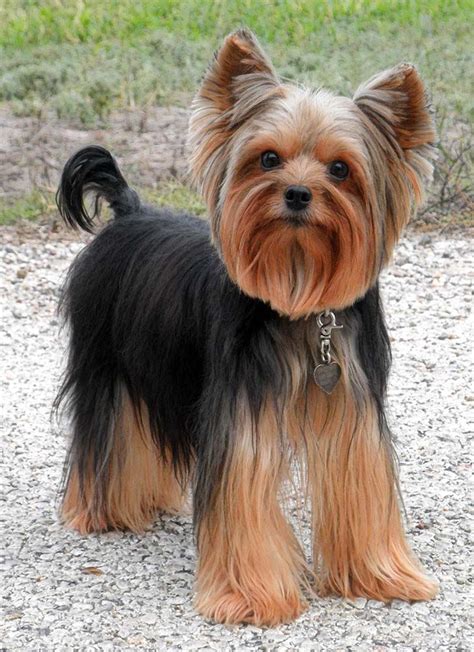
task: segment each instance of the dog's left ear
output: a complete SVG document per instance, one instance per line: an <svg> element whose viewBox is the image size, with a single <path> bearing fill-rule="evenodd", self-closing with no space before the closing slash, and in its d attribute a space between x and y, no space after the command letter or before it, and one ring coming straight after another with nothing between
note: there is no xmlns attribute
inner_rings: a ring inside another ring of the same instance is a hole
<svg viewBox="0 0 474 652"><path fill-rule="evenodd" d="M423 182L429 180L433 171L432 161L434 154L433 146L437 138L424 85L414 66L410 64L400 64L373 77L358 88L353 99L355 103L370 121L385 144L390 144L390 148L405 164L417 202L421 199Z"/></svg>
<svg viewBox="0 0 474 652"><path fill-rule="evenodd" d="M221 48L216 52L193 102L189 128L189 144L191 152L191 166L194 180L198 185L211 206L217 201L216 189L220 183L225 169L227 145L235 130L250 117L255 115L266 106L270 100L281 92L278 78L269 59L260 46L256 38L249 30L241 29L227 36Z"/></svg>

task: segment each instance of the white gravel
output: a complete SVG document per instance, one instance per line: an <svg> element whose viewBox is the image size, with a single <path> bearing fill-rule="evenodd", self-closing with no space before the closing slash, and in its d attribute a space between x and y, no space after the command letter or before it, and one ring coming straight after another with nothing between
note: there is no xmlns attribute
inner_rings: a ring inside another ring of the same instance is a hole
<svg viewBox="0 0 474 652"><path fill-rule="evenodd" d="M49 417L64 356L64 339L59 336L56 309L58 292L64 273L81 245L62 236L49 237L47 230L38 228L33 236L18 236L14 228L0 230L2 244L0 254L2 433L2 493L1 530L5 557L1 564L2 613L0 646L5 649L80 649L149 648L163 650L465 650L474 648L470 623L470 554L467 483L470 476L469 424L474 398L470 369L473 331L468 318L473 277L472 240L410 234L398 248L395 264L382 280L394 352L394 366L390 386L391 420L398 437L402 484L409 525L409 536L422 561L441 584L441 596L433 602L410 605L396 600L391 606L361 599L352 603L337 599L314 600L309 611L293 624L266 631L252 626L227 627L206 622L191 609L195 556L190 517L160 518L145 536L122 533L84 537L62 528L57 519L57 494L65 450L66 435ZM83 570L88 567L98 569L95 574Z"/></svg>

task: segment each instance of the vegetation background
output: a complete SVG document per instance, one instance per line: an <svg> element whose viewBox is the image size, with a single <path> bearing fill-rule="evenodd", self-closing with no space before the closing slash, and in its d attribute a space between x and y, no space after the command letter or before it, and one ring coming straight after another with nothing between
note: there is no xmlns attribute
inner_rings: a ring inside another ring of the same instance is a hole
<svg viewBox="0 0 474 652"><path fill-rule="evenodd" d="M474 0L277 0L273 1L229 0L2 0L0 7L0 107L20 118L33 117L40 123L47 121L89 130L112 128L114 115L121 112L145 114L158 106L187 107L214 49L228 32L244 24L254 30L269 52L282 76L313 86L325 86L343 94L350 94L360 83L378 71L404 60L416 63L431 92L440 138L440 153L433 190L418 224L444 228L466 224L472 217L473 137L473 48ZM0 222L9 222L19 215L34 217L54 210L51 189L29 188L21 197L4 192L0 196ZM153 201L204 211L199 199L188 187L184 176L171 170L152 186L141 189Z"/></svg>

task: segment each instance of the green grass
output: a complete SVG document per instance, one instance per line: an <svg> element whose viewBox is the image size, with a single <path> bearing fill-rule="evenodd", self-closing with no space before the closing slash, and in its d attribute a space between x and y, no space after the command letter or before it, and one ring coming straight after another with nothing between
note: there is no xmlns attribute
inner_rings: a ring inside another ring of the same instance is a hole
<svg viewBox="0 0 474 652"><path fill-rule="evenodd" d="M190 212L195 215L202 216L206 215L206 208L200 195L178 180L172 179L162 182L157 188L152 190L145 188L138 191L144 202L160 206L173 206L176 210L180 210Z"/></svg>
<svg viewBox="0 0 474 652"><path fill-rule="evenodd" d="M453 113L466 120L472 119L474 112L470 80L472 72L472 51L470 27L474 17L474 0L332 0L277 0L271 3L248 0L102 0L3 0L0 9L0 100L9 101L17 113L39 115L51 111L61 118L90 125L104 123L111 110L156 104L187 104L213 51L225 34L244 23L253 29L269 50L281 74L314 85L325 85L343 93L349 93L362 81L378 70L406 59L417 63L433 93L435 104L442 112Z"/></svg>
<svg viewBox="0 0 474 652"><path fill-rule="evenodd" d="M54 201L54 196L51 192L46 194L35 190L29 194L20 198L8 199L0 198L0 226L11 224L15 222L20 218L28 220L34 220L40 217L52 214L57 211Z"/></svg>
<svg viewBox="0 0 474 652"><path fill-rule="evenodd" d="M4 8L0 13L0 44L16 47L57 43L102 42L115 39L130 43L139 40L145 31L165 30L190 40L214 40L244 22L259 33L268 42L280 42L285 45L294 45L335 23L349 19L357 30L364 29L368 23L385 22L416 26L428 16L439 24L454 16L467 19L472 3L464 1L442 0L278 0L271 2L260 2L252 0L215 0L211 2L199 0L71 0L4 0Z"/></svg>
<svg viewBox="0 0 474 652"><path fill-rule="evenodd" d="M205 207L200 196L184 184L176 179L168 179L161 182L157 188L137 188L143 201L160 206L171 206L177 210L181 210L191 212L196 215L205 215ZM35 190L24 197L10 199L0 198L0 226L14 223L20 218L28 220L34 220L40 217L46 217L57 213L57 210L53 193Z"/></svg>

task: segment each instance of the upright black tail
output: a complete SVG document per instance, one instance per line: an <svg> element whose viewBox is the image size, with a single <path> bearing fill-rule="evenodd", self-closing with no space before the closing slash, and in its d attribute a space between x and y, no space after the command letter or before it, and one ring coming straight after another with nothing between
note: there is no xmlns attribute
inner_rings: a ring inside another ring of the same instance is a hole
<svg viewBox="0 0 474 652"><path fill-rule="evenodd" d="M93 233L93 222L99 211L99 201L102 197L109 203L116 217L138 210L140 203L137 193L129 187L121 173L115 160L107 150L99 146L91 146L80 150L70 158L64 168L56 198L58 208L63 218L68 225L76 229L80 228L90 233ZM84 205L84 198L90 192L95 193L95 202L91 215Z"/></svg>

